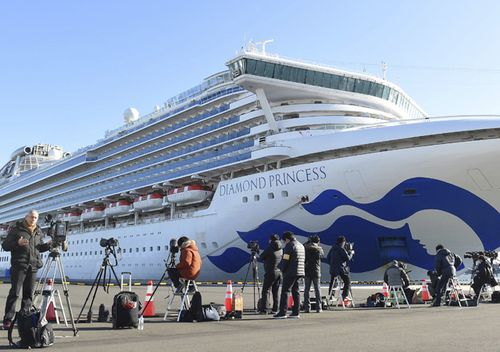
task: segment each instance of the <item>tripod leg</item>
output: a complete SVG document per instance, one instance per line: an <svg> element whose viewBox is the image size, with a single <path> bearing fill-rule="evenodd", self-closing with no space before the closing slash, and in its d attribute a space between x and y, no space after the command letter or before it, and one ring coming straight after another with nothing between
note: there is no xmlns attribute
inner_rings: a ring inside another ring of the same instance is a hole
<svg viewBox="0 0 500 352"><path fill-rule="evenodd" d="M166 269L156 285L152 293L150 298L146 303L143 308L141 314L140 312L139 317L142 317L144 313L149 305L149 304L153 298L162 281L166 275L168 269Z"/></svg>
<svg viewBox="0 0 500 352"><path fill-rule="evenodd" d="M73 330L75 337L78 333L78 330L77 330L75 321L71 305L69 294L69 290L66 282L66 278L65 274L64 267L62 264L62 261L60 257L57 257L57 262L59 269L59 270L61 277L61 282L63 289L64 294L66 298L66 302L67 304ZM63 312L64 317L66 321L66 319L65 315L63 310Z"/></svg>
<svg viewBox="0 0 500 352"><path fill-rule="evenodd" d="M88 294L80 312L77 318L77 321L80 321L80 318L82 314L93 291L95 290L90 308L91 308L96 294L98 289L101 278L104 269L102 266L99 271L96 276L96 277Z"/></svg>

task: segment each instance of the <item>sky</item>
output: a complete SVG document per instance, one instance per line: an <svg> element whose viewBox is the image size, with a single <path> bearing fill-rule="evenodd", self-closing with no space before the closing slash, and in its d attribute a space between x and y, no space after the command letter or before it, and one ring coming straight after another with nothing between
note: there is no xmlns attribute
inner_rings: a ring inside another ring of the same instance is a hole
<svg viewBox="0 0 500 352"><path fill-rule="evenodd" d="M317 62L340 68L382 76L381 61L388 64L387 79L401 87L431 116L475 114L500 114L500 23L498 19L500 5L498 1L431 0L409 1L316 1L312 0L192 1L115 0L57 1L14 1L0 0L0 164L6 163L12 151L22 146L43 143L58 145L71 152L102 139L105 131L123 126L123 111L129 107L136 107L142 115L148 113L171 97L200 83L205 77L225 69L225 65L248 40L260 41L273 38L266 51L285 57Z"/></svg>

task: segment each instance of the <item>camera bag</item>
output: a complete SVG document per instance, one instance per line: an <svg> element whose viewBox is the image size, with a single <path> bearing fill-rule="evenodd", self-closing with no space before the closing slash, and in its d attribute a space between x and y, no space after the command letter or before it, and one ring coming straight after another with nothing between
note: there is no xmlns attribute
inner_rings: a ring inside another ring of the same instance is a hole
<svg viewBox="0 0 500 352"><path fill-rule="evenodd" d="M16 314L8 331L8 339L10 347L21 348L41 348L50 346L54 344L54 333L51 324L45 320L45 325L41 321L41 314L40 310L33 307L29 310L24 309L16 313ZM14 344L12 335L15 323L17 323L18 333L21 340Z"/></svg>
<svg viewBox="0 0 500 352"><path fill-rule="evenodd" d="M112 325L114 329L129 327L137 328L139 324L139 312L141 308L141 304L138 295L132 291L132 282L131 273L121 273L121 291L116 295L114 297L112 309ZM127 274L129 280L128 290L125 290L124 283L124 275Z"/></svg>

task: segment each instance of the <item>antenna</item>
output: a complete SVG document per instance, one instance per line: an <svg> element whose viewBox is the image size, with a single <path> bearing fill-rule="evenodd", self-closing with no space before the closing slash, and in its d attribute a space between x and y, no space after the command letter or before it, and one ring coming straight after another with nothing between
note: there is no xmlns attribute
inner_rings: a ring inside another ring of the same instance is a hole
<svg viewBox="0 0 500 352"><path fill-rule="evenodd" d="M384 61L381 62L382 76L385 81L386 79L386 77L388 68L388 64Z"/></svg>

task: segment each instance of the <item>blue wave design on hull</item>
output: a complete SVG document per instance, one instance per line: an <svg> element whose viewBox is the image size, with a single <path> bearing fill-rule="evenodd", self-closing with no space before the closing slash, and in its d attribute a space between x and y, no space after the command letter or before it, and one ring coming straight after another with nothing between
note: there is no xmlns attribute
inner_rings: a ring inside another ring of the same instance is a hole
<svg viewBox="0 0 500 352"><path fill-rule="evenodd" d="M308 212L316 216L326 215L338 207L345 205L349 205L365 211L381 219L389 221L402 221L423 210L434 209L450 213L464 221L478 236L486 250L492 250L500 247L500 213L484 200L469 191L442 181L428 178L411 178L397 185L380 200L365 204L355 202L337 190L325 190L311 202L301 206ZM433 269L435 256L429 254L418 240L413 239L408 224L396 229L387 228L354 215L347 215L338 219L328 228L318 233L323 244L332 245L339 234L343 234L355 243L356 256L350 266L353 273L361 273L375 269L389 262L391 253L382 253L378 237L403 239L405 246L405 257L401 258L395 252L395 259L402 259L411 264L426 269ZM307 237L313 234L284 221L271 219L262 223L256 229L246 232L238 230L238 234L246 243L256 239L262 248L266 248L270 234L289 230L300 236ZM231 247L219 256L208 257L219 269L232 273L236 272L248 263L248 253L240 249Z"/></svg>
<svg viewBox="0 0 500 352"><path fill-rule="evenodd" d="M325 190L311 202L303 205L304 209L314 215L324 215L343 205L350 205L365 211L381 219L392 221L397 221L405 219L422 210L435 209L450 213L459 218L471 227L481 240L486 249L497 249L500 245L500 215L497 210L481 198L470 192L454 185L438 180L426 178L412 178L401 183L390 191L381 199L372 203L363 204L353 201L338 190ZM405 191L411 191L415 190L416 194L405 194Z"/></svg>
<svg viewBox="0 0 500 352"><path fill-rule="evenodd" d="M244 266L248 264L250 260L250 254L241 249L234 247L228 247L221 255L215 256L207 256L210 261L217 267L222 270L228 273L234 273L240 270Z"/></svg>

